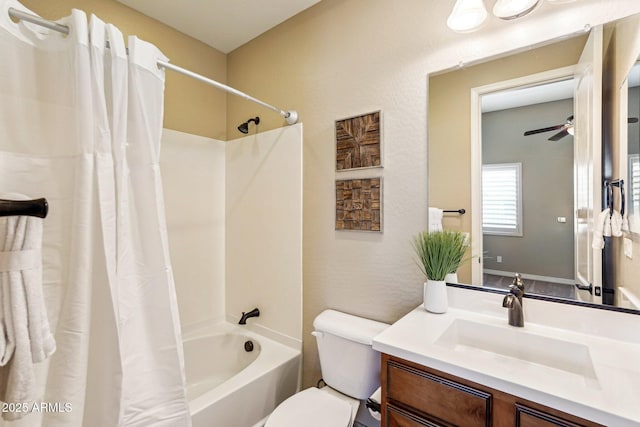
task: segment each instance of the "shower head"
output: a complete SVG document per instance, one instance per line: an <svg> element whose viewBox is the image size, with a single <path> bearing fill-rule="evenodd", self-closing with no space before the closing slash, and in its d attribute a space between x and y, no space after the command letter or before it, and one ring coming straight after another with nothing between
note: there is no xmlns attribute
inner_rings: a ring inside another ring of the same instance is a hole
<svg viewBox="0 0 640 427"><path fill-rule="evenodd" d="M255 118L251 118L247 121L238 126L237 128L240 132L244 134L248 134L248 131L249 123L254 122L257 126L260 122L260 119L257 115Z"/></svg>

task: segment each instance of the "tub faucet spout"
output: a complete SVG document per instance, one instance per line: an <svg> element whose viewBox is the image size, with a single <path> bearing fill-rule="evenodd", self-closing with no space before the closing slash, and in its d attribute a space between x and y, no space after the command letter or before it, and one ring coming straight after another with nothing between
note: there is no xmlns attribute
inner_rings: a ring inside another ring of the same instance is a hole
<svg viewBox="0 0 640 427"><path fill-rule="evenodd" d="M258 317L260 314L260 312L258 308L254 308L254 309L248 312L242 312L242 315L240 320L237 324L245 325L248 318L254 317Z"/></svg>

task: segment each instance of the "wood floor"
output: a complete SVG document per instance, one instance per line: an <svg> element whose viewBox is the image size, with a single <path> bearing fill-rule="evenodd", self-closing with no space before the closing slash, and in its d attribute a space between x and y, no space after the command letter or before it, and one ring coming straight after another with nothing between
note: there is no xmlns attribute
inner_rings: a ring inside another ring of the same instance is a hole
<svg viewBox="0 0 640 427"><path fill-rule="evenodd" d="M561 283L557 283L537 280L525 279L521 279L525 287L525 293L544 295L575 300L576 298L576 290L575 286ZM485 273L483 276L483 286L492 287L503 289L507 289L512 283L514 277L508 277Z"/></svg>

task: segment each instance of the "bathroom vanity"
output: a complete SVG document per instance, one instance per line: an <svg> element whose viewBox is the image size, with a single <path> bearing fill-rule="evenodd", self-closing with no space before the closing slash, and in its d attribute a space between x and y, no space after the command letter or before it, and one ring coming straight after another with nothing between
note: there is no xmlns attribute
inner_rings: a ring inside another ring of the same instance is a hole
<svg viewBox="0 0 640 427"><path fill-rule="evenodd" d="M394 427L445 426L452 425L474 427L503 426L535 426L539 427L562 426L580 426L589 427L601 425L507 393L399 358L382 354L383 416L386 421L385 426Z"/></svg>
<svg viewBox="0 0 640 427"><path fill-rule="evenodd" d="M373 347L382 353L382 427L455 426L640 426L640 335L640 320L638 315L525 299L525 327L508 326L506 312L501 303L504 295L449 287L449 310L444 314L427 313L421 306L406 315L374 339ZM615 330L614 337L603 338L598 332L604 328Z"/></svg>

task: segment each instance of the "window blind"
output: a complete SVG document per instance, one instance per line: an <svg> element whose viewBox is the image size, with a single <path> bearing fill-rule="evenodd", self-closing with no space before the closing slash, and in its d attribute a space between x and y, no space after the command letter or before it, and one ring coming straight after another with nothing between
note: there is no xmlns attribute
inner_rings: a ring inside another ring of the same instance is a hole
<svg viewBox="0 0 640 427"><path fill-rule="evenodd" d="M504 163L502 164L485 164L482 168L483 233L514 236L522 236L522 216L521 173L521 163Z"/></svg>
<svg viewBox="0 0 640 427"><path fill-rule="evenodd" d="M630 183L628 190L630 192L631 200L627 203L630 208L630 213L638 213L640 210L640 154L630 154L628 158L629 158L629 168L628 175L631 182Z"/></svg>

